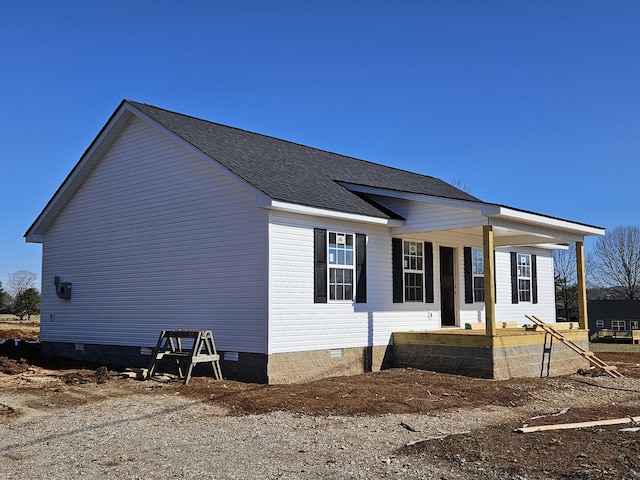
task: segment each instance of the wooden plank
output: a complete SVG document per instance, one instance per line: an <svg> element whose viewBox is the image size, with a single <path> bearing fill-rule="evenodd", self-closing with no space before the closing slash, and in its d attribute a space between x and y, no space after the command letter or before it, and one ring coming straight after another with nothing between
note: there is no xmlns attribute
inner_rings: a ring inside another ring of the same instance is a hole
<svg viewBox="0 0 640 480"><path fill-rule="evenodd" d="M597 357L591 352L581 347L565 337L534 315L525 315L525 317L540 327L546 332L550 334L557 339L587 360L592 364L604 369L609 375L615 378L622 378L623 376L621 373L616 371L616 368L608 368L608 365Z"/></svg>
<svg viewBox="0 0 640 480"><path fill-rule="evenodd" d="M640 421L640 416L628 417L613 419L583 422L548 425L544 425L528 427L523 427L515 429L516 432L521 433L528 433L541 431L545 431L567 429L574 429L591 427L596 426L602 426L629 423L635 423Z"/></svg>

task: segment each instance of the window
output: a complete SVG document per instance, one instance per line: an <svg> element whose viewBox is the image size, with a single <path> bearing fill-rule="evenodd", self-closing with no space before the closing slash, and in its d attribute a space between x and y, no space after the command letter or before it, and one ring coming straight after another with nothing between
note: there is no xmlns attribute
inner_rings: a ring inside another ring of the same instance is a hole
<svg viewBox="0 0 640 480"><path fill-rule="evenodd" d="M604 328L604 320L596 320L596 328Z"/></svg>
<svg viewBox="0 0 640 480"><path fill-rule="evenodd" d="M517 255L518 299L521 302L531 302L531 281L532 277L531 272L531 254L522 254L518 253Z"/></svg>
<svg viewBox="0 0 640 480"><path fill-rule="evenodd" d="M354 257L354 235L352 234L329 232L328 253L329 267L329 300L346 300L351 301L353 297Z"/></svg>
<svg viewBox="0 0 640 480"><path fill-rule="evenodd" d="M367 243L367 235L360 233L347 233L330 232L322 228L313 228L314 243L313 250L313 268L314 282L313 299L314 303L326 303L330 300L341 301L355 301L355 303L367 303L366 247Z"/></svg>
<svg viewBox="0 0 640 480"><path fill-rule="evenodd" d="M639 322L637 321L630 321L630 329L633 330L638 330L639 328Z"/></svg>
<svg viewBox="0 0 640 480"><path fill-rule="evenodd" d="M423 247L422 242L404 241L404 245L403 258L405 301L423 301L424 284Z"/></svg>
<svg viewBox="0 0 640 480"><path fill-rule="evenodd" d="M613 320L612 323L612 330L619 331L626 330L626 322L621 320Z"/></svg>
<svg viewBox="0 0 640 480"><path fill-rule="evenodd" d="M484 265L483 250L474 248L472 251L472 264L473 286L473 296L474 302L484 302Z"/></svg>

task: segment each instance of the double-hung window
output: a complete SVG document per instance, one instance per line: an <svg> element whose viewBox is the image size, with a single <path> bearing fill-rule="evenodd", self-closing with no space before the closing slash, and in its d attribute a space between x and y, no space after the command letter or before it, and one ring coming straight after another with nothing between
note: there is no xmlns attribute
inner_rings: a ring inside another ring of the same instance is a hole
<svg viewBox="0 0 640 480"><path fill-rule="evenodd" d="M353 297L354 259L354 235L345 233L329 232L328 250L329 276L329 300L346 300L351 301Z"/></svg>
<svg viewBox="0 0 640 480"><path fill-rule="evenodd" d="M422 302L424 297L424 283L423 246L422 242L404 241L403 258L404 277L405 301L418 301Z"/></svg>
<svg viewBox="0 0 640 480"><path fill-rule="evenodd" d="M483 250L474 248L472 251L472 265L473 287L473 294L474 302L484 302L484 265Z"/></svg>
<svg viewBox="0 0 640 480"><path fill-rule="evenodd" d="M518 300L521 302L531 302L531 283L532 279L531 266L531 255L518 253L517 255L518 295Z"/></svg>
<svg viewBox="0 0 640 480"><path fill-rule="evenodd" d="M626 322L623 320L613 320L612 323L612 330L617 331L621 331L626 330Z"/></svg>

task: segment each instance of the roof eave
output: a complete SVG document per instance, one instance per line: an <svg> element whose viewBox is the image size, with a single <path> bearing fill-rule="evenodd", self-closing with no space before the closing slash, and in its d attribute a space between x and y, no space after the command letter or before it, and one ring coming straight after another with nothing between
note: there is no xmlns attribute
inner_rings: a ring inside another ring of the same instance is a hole
<svg viewBox="0 0 640 480"><path fill-rule="evenodd" d="M215 167L223 174L254 194L258 202L270 201L269 196L228 170L215 160L154 119L150 117L126 100L123 100L70 172L39 215L24 235L27 242L32 243L42 243L47 229L55 219L69 199L88 175L112 142L134 116L140 118L164 132L185 148Z"/></svg>
<svg viewBox="0 0 640 480"><path fill-rule="evenodd" d="M604 228L589 225L581 223L517 209L500 205L489 205L485 213L489 219L491 224L491 219L503 219L523 223L532 224L574 233L584 236L602 236L606 233ZM488 210L493 210L492 214Z"/></svg>
<svg viewBox="0 0 640 480"><path fill-rule="evenodd" d="M44 233L60 212L65 203L73 194L79 185L92 169L101 153L107 148L128 122L132 115L124 99L105 124L62 183L58 188L42 211L24 235L27 242L36 243L42 243Z"/></svg>
<svg viewBox="0 0 640 480"><path fill-rule="evenodd" d="M393 219L389 218L375 217L365 215L331 210L275 200L271 200L261 205L263 207L272 210L311 216L316 216L320 217L337 219L361 223L392 226L399 226L404 224L404 220Z"/></svg>
<svg viewBox="0 0 640 480"><path fill-rule="evenodd" d="M605 234L604 228L581 223L502 205L478 201L466 200L422 194L351 184L342 183L344 187L356 192L399 198L412 201L429 203L444 206L474 210L487 217L488 223L491 224L492 219L502 219L515 222L537 225L570 232L583 236L601 236Z"/></svg>

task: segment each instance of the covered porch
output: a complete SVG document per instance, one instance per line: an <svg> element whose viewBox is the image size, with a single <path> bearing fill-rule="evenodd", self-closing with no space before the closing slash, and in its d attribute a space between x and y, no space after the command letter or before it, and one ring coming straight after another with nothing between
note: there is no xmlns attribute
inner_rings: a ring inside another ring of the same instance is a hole
<svg viewBox="0 0 640 480"><path fill-rule="evenodd" d="M496 271L496 251L501 251L503 255L521 249L533 249L547 252L550 267L538 275L544 275L546 301L543 319L567 338L584 349L588 349L589 342L588 329L584 237L604 235L604 229L493 204L442 201L441 211L461 219L458 225L449 224L441 229L426 222L408 222L395 230L402 234L419 234L443 239L445 235L455 235L481 243L483 260L483 302L475 322L462 321L465 300L459 289L455 298L457 322L447 325L443 320L441 328L423 331L398 331L393 333L394 366L409 366L442 372L462 374L485 378L502 379L514 377L549 376L569 374L589 366L589 362L566 346L543 331L527 331L523 325L526 321L525 314L540 315L537 301L521 301L517 309L507 304L505 292L508 287L504 262L500 271ZM578 305L578 322L555 323L555 300L552 255L554 249L567 249L569 244L575 244ZM496 307L496 278L502 280L502 294L498 311ZM512 303L518 303L518 284L511 283L511 295L515 296ZM512 283L515 269L512 261L511 268ZM548 308L553 301L553 312ZM417 205L418 198L412 198Z"/></svg>

